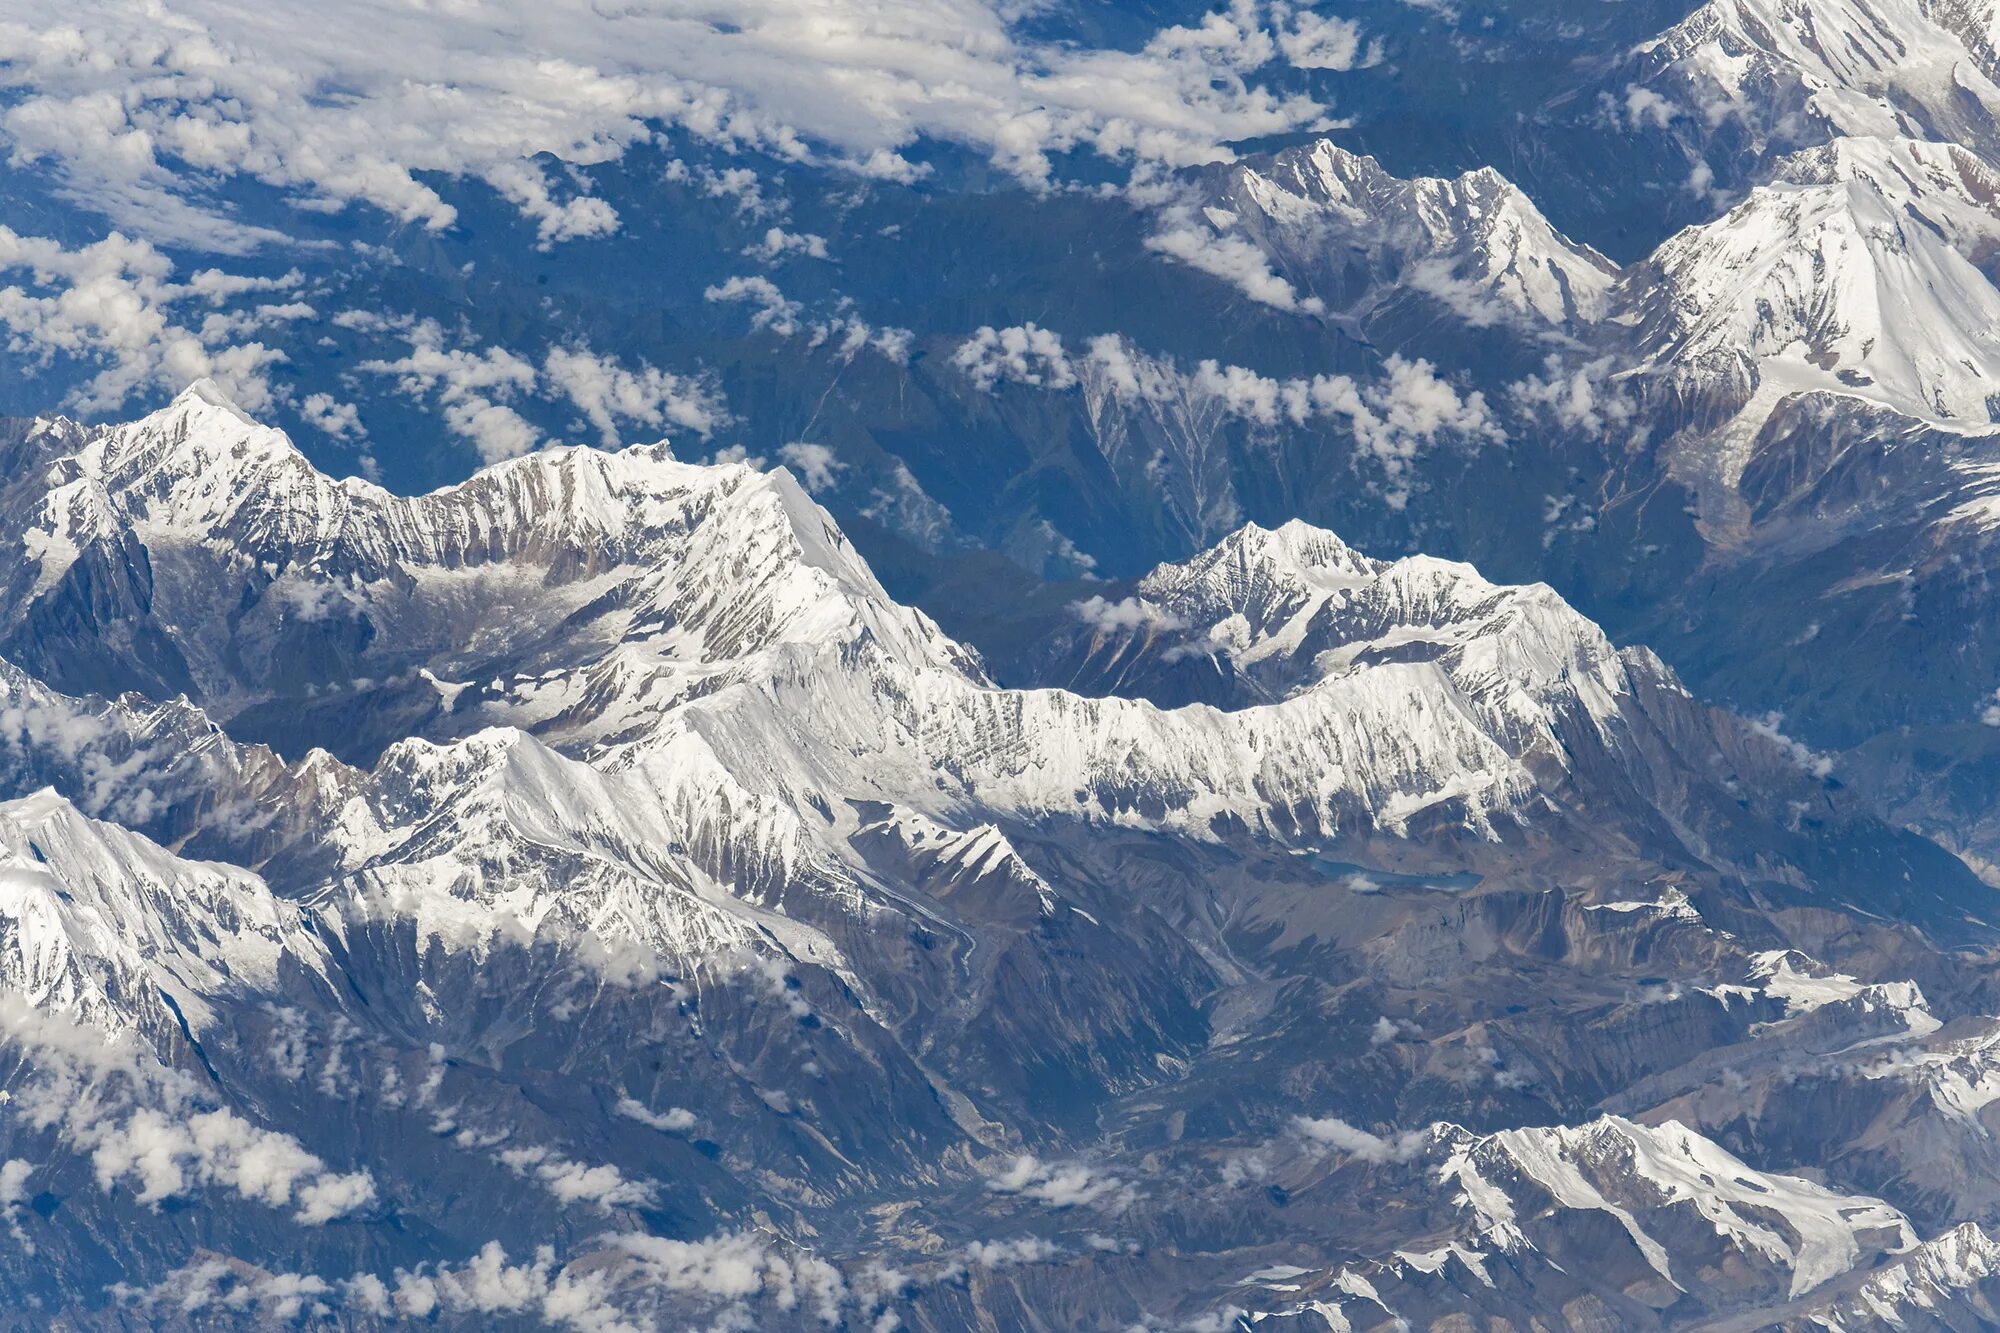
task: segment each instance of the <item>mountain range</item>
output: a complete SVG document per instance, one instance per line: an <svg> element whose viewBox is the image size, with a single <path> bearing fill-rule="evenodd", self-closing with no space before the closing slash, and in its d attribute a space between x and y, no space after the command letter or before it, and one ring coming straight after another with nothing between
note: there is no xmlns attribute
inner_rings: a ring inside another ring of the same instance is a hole
<svg viewBox="0 0 2000 1333"><path fill-rule="evenodd" d="M2000 1327L2000 267L2000 18L1955 1L1238 3L587 5L82 6L71 16L0 4L0 714L0 1328L1318 1330L1487 1329L1907 1330Z"/></svg>

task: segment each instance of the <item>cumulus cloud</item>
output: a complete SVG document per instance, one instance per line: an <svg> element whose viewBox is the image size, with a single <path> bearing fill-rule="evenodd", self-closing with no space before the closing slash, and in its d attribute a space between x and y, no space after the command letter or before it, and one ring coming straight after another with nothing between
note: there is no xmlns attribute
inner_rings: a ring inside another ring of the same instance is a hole
<svg viewBox="0 0 2000 1333"><path fill-rule="evenodd" d="M579 195L559 202L553 195L546 173L535 163L523 161L497 163L481 173L488 184L517 207L523 216L537 223L538 250L547 251L560 242L612 234L619 228L619 218L614 208L602 199Z"/></svg>
<svg viewBox="0 0 2000 1333"><path fill-rule="evenodd" d="M21 1205L29 1200L27 1185L33 1173L32 1164L22 1159L10 1159L0 1164L0 1215L4 1215L12 1238L24 1254L31 1255L36 1254L36 1247L22 1225Z"/></svg>
<svg viewBox="0 0 2000 1333"><path fill-rule="evenodd" d="M987 1180L987 1189L995 1194L1014 1195L1035 1200L1057 1209L1088 1205L1117 1209L1128 1205L1134 1196L1131 1187L1080 1162L1047 1163L1030 1154L1023 1154Z"/></svg>
<svg viewBox="0 0 2000 1333"><path fill-rule="evenodd" d="M437 403L447 427L474 446L484 462L493 463L538 449L546 442L542 433L519 409L531 398L563 400L583 415L607 448L620 444L623 424L635 424L651 431L680 427L705 439L731 418L719 391L705 378L674 373L641 362L635 370L579 344L552 348L539 366L513 350L495 346L472 348L454 344L438 321L351 316L334 321L367 333L393 333L409 346L404 356L367 358L357 365L362 373L395 376L398 391L411 399Z"/></svg>
<svg viewBox="0 0 2000 1333"><path fill-rule="evenodd" d="M1110 635L1134 633L1152 634L1187 629L1186 618L1135 595L1113 601L1098 594L1085 599L1070 603L1068 609L1072 615L1100 634Z"/></svg>
<svg viewBox="0 0 2000 1333"><path fill-rule="evenodd" d="M300 303L275 303L224 312L215 308L253 294L297 287L300 275L253 277L203 270L175 282L175 265L152 244L117 233L77 249L0 226L0 274L25 276L25 280L0 288L0 325L7 333L9 350L35 365L48 366L60 361L98 368L96 374L69 395L67 405L87 414L114 410L145 389L179 390L197 378L211 378L248 411L262 411L274 398L267 371L285 359L281 352L246 337L258 329L299 317Z"/></svg>
<svg viewBox="0 0 2000 1333"><path fill-rule="evenodd" d="M1244 238L1218 230L1214 222L1179 204L1161 210L1162 228L1144 241L1147 248L1223 280L1252 300L1282 311L1315 315L1324 314L1324 303L1316 296L1301 297L1292 283L1274 271L1263 251Z"/></svg>
<svg viewBox="0 0 2000 1333"><path fill-rule="evenodd" d="M1618 377L1615 359L1608 357L1572 364L1558 354L1547 357L1543 374L1528 376L1508 387L1508 396L1518 407L1567 427L1600 436L1629 424L1637 414L1637 405Z"/></svg>
<svg viewBox="0 0 2000 1333"><path fill-rule="evenodd" d="M768 229L759 240L743 250L742 254L768 264L786 258L796 256L823 260L829 257L826 239L818 234L789 232L775 226Z"/></svg>
<svg viewBox="0 0 2000 1333"><path fill-rule="evenodd" d="M358 368L364 372L396 376L400 391L411 398L436 397L448 427L475 447L484 462L491 463L530 452L543 443L541 433L508 403L534 391L539 378L531 362L503 348L491 347L476 351L448 345L443 328L433 319L411 323L404 335L410 351L400 358L363 360Z"/></svg>
<svg viewBox="0 0 2000 1333"><path fill-rule="evenodd" d="M1324 110L1308 97L1260 88L1253 75L1279 56L1314 68L1353 58L1343 31L1285 5L1278 36L1257 0L1238 0L1193 24L1166 28L1133 50L1095 50L1025 38L1014 29L1025 7L996 0L839 0L813 5L767 0L732 7L724 24L703 0L607 7L580 0L488 0L477 6L328 0L305 25L221 0L179 0L170 13L106 0L81 0L0 25L0 84L10 92L0 123L17 162L53 163L73 194L124 224L179 243L245 249L272 236L231 216L204 182L250 176L315 209L366 203L399 222L443 229L457 219L436 178L481 180L535 223L540 246L604 234L618 226L616 212L570 180L560 190L534 159L541 153L585 167L614 160L667 125L725 149L755 148L786 161L826 161L878 179L911 180L919 171L901 152L922 137L967 145L1027 182L1049 180L1052 155L1081 149L1114 159L1181 165L1229 158L1230 143L1319 125Z"/></svg>
<svg viewBox="0 0 2000 1333"><path fill-rule="evenodd" d="M226 1107L205 1108L191 1079L161 1065L127 1037L110 1041L57 1015L45 1014L12 997L0 997L0 1035L33 1052L33 1079L14 1086L11 1110L33 1130L59 1134L71 1151L87 1154L97 1186L104 1190L126 1185L140 1205L157 1205L209 1188L225 1189L246 1201L279 1210L292 1209L294 1221L313 1226L362 1208L375 1198L375 1185L366 1172L338 1175L288 1134L259 1127Z"/></svg>
<svg viewBox="0 0 2000 1333"><path fill-rule="evenodd" d="M547 388L560 393L588 419L607 448L620 443L620 422L633 422L656 430L677 425L705 439L730 418L718 391L705 382L664 371L642 362L636 371L593 353L586 345L553 349L544 360L543 373Z"/></svg>
<svg viewBox="0 0 2000 1333"><path fill-rule="evenodd" d="M1244 367L1204 360L1187 373L1170 358L1147 356L1116 335L1093 337L1079 366L1101 441L1116 448L1128 445L1131 409L1140 408L1154 419L1154 437L1179 452L1173 461L1191 492L1186 503L1194 507L1211 504L1193 491L1206 479L1214 487L1227 486L1226 459L1214 429L1221 418L1239 419L1264 428L1305 424L1320 417L1344 421L1361 451L1381 466L1389 481L1386 498L1394 507L1406 502L1411 465L1419 454L1447 437L1475 444L1505 442L1505 432L1480 391L1461 394L1425 360L1392 355L1383 364L1383 375L1367 382L1339 374L1277 380ZM1109 419L1102 406L1115 403L1123 410L1124 420ZM1157 475L1167 460L1158 457L1149 467ZM1215 513L1234 518L1233 508L1216 508Z"/></svg>
<svg viewBox="0 0 2000 1333"><path fill-rule="evenodd" d="M300 414L311 426L332 438L341 439L366 435L358 410L353 404L340 401L325 393L314 393L306 397L300 404Z"/></svg>
<svg viewBox="0 0 2000 1333"><path fill-rule="evenodd" d="M822 444L807 442L792 442L780 447L779 458L797 474L808 489L818 493L836 485L837 474L845 470L846 465L838 459L830 448Z"/></svg>
<svg viewBox="0 0 2000 1333"><path fill-rule="evenodd" d="M1638 84L1627 85L1623 105L1624 117L1629 127L1635 131L1647 128L1666 129L1682 110L1678 104L1653 90Z"/></svg>
<svg viewBox="0 0 2000 1333"><path fill-rule="evenodd" d="M990 392L1003 381L1051 389L1066 389L1077 384L1076 373L1065 351L1060 335L1031 322L1001 329L983 325L955 350L952 361L981 391Z"/></svg>
<svg viewBox="0 0 2000 1333"><path fill-rule="evenodd" d="M1329 1149L1367 1162L1379 1164L1412 1161L1424 1148L1428 1136L1418 1131L1406 1131L1392 1138L1384 1138L1354 1126L1337 1117L1315 1118L1299 1116L1291 1122L1296 1132L1314 1146Z"/></svg>
<svg viewBox="0 0 2000 1333"><path fill-rule="evenodd" d="M502 1151L496 1159L517 1175L539 1181L551 1194L564 1203L587 1203L605 1211L647 1206L658 1192L652 1184L627 1180L615 1165L590 1165L564 1157L544 1147L537 1145Z"/></svg>
<svg viewBox="0 0 2000 1333"><path fill-rule="evenodd" d="M1813 778L1823 780L1831 776L1835 766L1833 756L1816 751L1782 731L1783 715L1774 711L1759 717L1745 719L1751 730L1775 747L1781 755L1801 771Z"/></svg>
<svg viewBox="0 0 2000 1333"><path fill-rule="evenodd" d="M704 289L704 299L710 302L749 304L753 309L751 324L753 329L770 331L781 337L789 337L799 330L800 303L785 298L779 288L766 277L740 275Z"/></svg>
<svg viewBox="0 0 2000 1333"><path fill-rule="evenodd" d="M974 1241L966 1246L966 1261L977 1268L996 1269L1047 1262L1059 1256L1062 1251L1052 1242L1043 1237L1024 1236L1015 1239L995 1241Z"/></svg>
<svg viewBox="0 0 2000 1333"><path fill-rule="evenodd" d="M1382 51L1380 41L1364 44L1361 26L1351 19L1319 14L1303 9L1287 13L1285 6L1274 6L1274 15L1284 17L1285 23L1278 33L1278 45L1286 60L1295 67L1342 71L1371 67L1382 62Z"/></svg>
<svg viewBox="0 0 2000 1333"><path fill-rule="evenodd" d="M656 1112L628 1095L620 1098L615 1107L618 1114L666 1133L683 1133L693 1128L698 1119L693 1112L677 1106L668 1108L665 1112Z"/></svg>

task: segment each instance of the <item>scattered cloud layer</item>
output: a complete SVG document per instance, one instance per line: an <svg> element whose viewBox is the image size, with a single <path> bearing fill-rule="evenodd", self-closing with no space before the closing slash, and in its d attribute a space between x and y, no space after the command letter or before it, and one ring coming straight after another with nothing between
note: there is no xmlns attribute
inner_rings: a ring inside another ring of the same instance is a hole
<svg viewBox="0 0 2000 1333"><path fill-rule="evenodd" d="M1126 161L1179 165L1229 158L1232 142L1320 125L1324 109L1306 95L1273 92L1256 81L1266 68L1345 69L1371 58L1353 23L1258 0L1236 0L1192 25L1164 28L1137 50L1096 50L1024 39L1013 27L1024 7L999 0L745 0L667 0L643 6L603 6L583 0L463 0L395 5L329 0L304 24L286 11L219 0L167 0L144 6L96 0L51 7L13 0L0 6L0 85L10 92L0 126L15 161L52 165L74 195L129 230L186 245L240 251L277 238L219 205L201 183L247 176L282 191L297 207L330 211L365 203L403 224L449 228L458 212L433 183L437 176L481 180L534 224L541 247L605 235L621 225L615 208L569 174L548 171L537 154L585 167L614 160L668 126L727 149L754 148L788 161L825 160L866 176L909 181L923 172L904 152L924 137L966 146L1028 183L1049 181L1055 156L1077 150Z"/></svg>

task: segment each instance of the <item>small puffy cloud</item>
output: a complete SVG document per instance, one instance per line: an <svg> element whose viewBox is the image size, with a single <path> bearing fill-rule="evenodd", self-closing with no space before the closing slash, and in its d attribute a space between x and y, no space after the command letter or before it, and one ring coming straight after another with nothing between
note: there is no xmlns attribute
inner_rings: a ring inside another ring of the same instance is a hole
<svg viewBox="0 0 2000 1333"><path fill-rule="evenodd" d="M781 337L789 337L799 330L800 303L786 299L776 285L765 277L740 275L704 289L704 299L710 302L747 304L753 307L751 324L753 329L770 331Z"/></svg>
<svg viewBox="0 0 2000 1333"><path fill-rule="evenodd" d="M615 209L604 200L580 194L560 203L555 199L545 172L536 164L525 160L493 164L480 173L490 186L516 206L523 216L537 223L539 250L547 251L560 242L615 234L620 223Z"/></svg>
<svg viewBox="0 0 2000 1333"><path fill-rule="evenodd" d="M128 1187L136 1203L154 1206L213 1187L274 1210L296 1208L296 1221L312 1226L361 1208L374 1198L373 1181L365 1172L339 1176L289 1134L262 1128L226 1107L203 1107L192 1079L163 1066L129 1040L106 1041L102 1033L0 996L0 1035L32 1053L32 1077L11 1087L13 1115L37 1131L58 1133L70 1149L87 1156L98 1188Z"/></svg>
<svg viewBox="0 0 2000 1333"><path fill-rule="evenodd" d="M1824 780L1831 776L1836 764L1832 756L1814 750L1782 731L1783 715L1775 711L1758 718L1745 719L1751 730L1771 744L1784 757L1802 772L1818 780Z"/></svg>
<svg viewBox="0 0 2000 1333"><path fill-rule="evenodd" d="M1508 396L1518 407L1552 420L1563 427L1600 435L1625 427L1638 413L1637 405L1618 378L1615 358L1599 358L1572 365L1559 354L1547 357L1543 374L1526 377L1508 387Z"/></svg>
<svg viewBox="0 0 2000 1333"><path fill-rule="evenodd" d="M348 1214L371 1203L377 1192L372 1178L367 1172L355 1172L344 1175L328 1175L317 1178L299 1189L296 1220L308 1225L317 1225Z"/></svg>
<svg viewBox="0 0 2000 1333"><path fill-rule="evenodd" d="M1041 1237L1024 1236L1008 1240L990 1241L975 1241L967 1245L965 1252L967 1262L972 1266L985 1269L998 1269L1029 1264L1045 1263L1059 1256L1061 1252L1053 1242Z"/></svg>
<svg viewBox="0 0 2000 1333"><path fill-rule="evenodd" d="M1211 223L1178 204L1162 211L1162 228L1144 241L1147 248L1227 282L1252 300L1282 311L1315 315L1324 314L1324 303L1317 297L1301 297L1291 282L1273 270L1266 254L1253 243L1237 235L1217 231Z"/></svg>
<svg viewBox="0 0 2000 1333"><path fill-rule="evenodd" d="M1300 1116L1293 1119L1293 1129L1311 1145L1335 1151L1367 1162L1379 1164L1411 1161L1423 1151L1428 1137L1419 1131L1406 1131L1390 1140L1358 1128L1339 1118L1312 1118Z"/></svg>
<svg viewBox="0 0 2000 1333"><path fill-rule="evenodd" d="M692 1242L640 1234L626 1234L608 1238L608 1245L634 1263L637 1283L654 1289L723 1303L734 1320L725 1327L754 1327L745 1303L760 1297L783 1311L808 1310L825 1325L840 1324L844 1311L860 1304L864 1311L895 1290L879 1280L867 1284L870 1294L857 1293L834 1266L811 1255L784 1251L756 1232L722 1233Z"/></svg>
<svg viewBox="0 0 2000 1333"><path fill-rule="evenodd" d="M1107 1176L1080 1162L1046 1163L1029 1153L1015 1158L1007 1167L987 1178L987 1189L993 1193L1018 1196L1035 1200L1057 1209L1088 1205L1119 1207L1129 1204L1133 1196L1131 1188L1116 1178Z"/></svg>
<svg viewBox="0 0 2000 1333"><path fill-rule="evenodd" d="M693 1128L698 1119L693 1112L681 1107L670 1107L664 1112L656 1112L628 1095L620 1098L615 1107L618 1114L666 1133L683 1133Z"/></svg>
<svg viewBox="0 0 2000 1333"><path fill-rule="evenodd" d="M721 465L740 464L762 471L767 465L767 459L760 455L752 455L746 446L739 442L716 450L710 460L712 464Z"/></svg>
<svg viewBox="0 0 2000 1333"><path fill-rule="evenodd" d="M1132 596L1113 601L1098 594L1070 604L1068 609L1073 616L1100 634L1109 635L1137 633L1150 634L1178 631L1188 627L1185 618L1143 598Z"/></svg>
<svg viewBox="0 0 2000 1333"><path fill-rule="evenodd" d="M652 1184L627 1180L615 1165L590 1165L567 1158L541 1146L530 1146L499 1152L497 1160L517 1175L539 1181L551 1194L564 1203L588 1203L604 1211L648 1206L657 1192Z"/></svg>
<svg viewBox="0 0 2000 1333"><path fill-rule="evenodd" d="M1077 384L1076 372L1064 350L1061 335L1031 323L999 329L984 325L957 347L952 361L981 391L990 392L1002 381L1052 389L1066 389Z"/></svg>
<svg viewBox="0 0 2000 1333"><path fill-rule="evenodd" d="M176 283L174 264L150 243L117 234L73 250L52 239L24 236L0 225L0 275L24 279L0 288L0 321L9 350L33 365L71 364L97 367L97 373L68 395L68 405L86 413L113 411L141 392L158 389L176 392L198 378L212 378L248 412L262 411L274 398L267 371L285 359L283 353L246 337L258 329L295 318L295 302L222 312L212 307L299 284L297 273L274 278L229 275L210 269ZM182 309L191 305L211 308L198 319Z"/></svg>
<svg viewBox="0 0 2000 1333"><path fill-rule="evenodd" d="M300 413L309 425L334 439L345 439L363 436L367 433L360 420L358 410L353 404L340 401L325 393L314 393L306 397L300 404Z"/></svg>
<svg viewBox="0 0 2000 1333"><path fill-rule="evenodd" d="M633 423L654 431L677 426L705 438L730 418L719 393L705 379L681 375L642 363L635 370L579 344L550 349L539 369L530 359L504 347L469 348L452 344L436 320L353 320L358 332L393 332L409 346L406 355L362 360L357 368L365 373L396 376L397 391L414 400L436 402L448 428L474 445L484 462L493 463L538 449L545 441L541 431L518 410L531 398L564 400L594 427L606 448L619 444L621 423ZM329 399L326 407L337 424L344 416Z"/></svg>
<svg viewBox="0 0 2000 1333"><path fill-rule="evenodd" d="M1369 67L1381 63L1382 53L1380 42L1364 44L1360 24L1350 19L1319 14L1302 9L1290 14L1288 23L1278 33L1278 46L1287 61L1297 68L1343 71Z"/></svg>
<svg viewBox="0 0 2000 1333"><path fill-rule="evenodd" d="M823 260L829 257L825 238L816 234L789 232L773 225L757 242L741 251L747 256L768 264L795 256Z"/></svg>
<svg viewBox="0 0 2000 1333"><path fill-rule="evenodd" d="M827 490L836 484L837 474L845 470L846 465L838 459L830 448L822 444L807 442L793 442L782 446L778 452L782 462L796 473L809 490L816 492Z"/></svg>
<svg viewBox="0 0 2000 1333"><path fill-rule="evenodd" d="M410 323L403 334L410 351L400 358L363 360L358 367L363 372L396 376L399 390L408 397L419 399L436 396L449 429L474 445L484 462L493 463L538 449L543 437L509 403L535 391L539 379L534 364L504 348L490 347L476 351L448 345L442 327L432 319Z"/></svg>
<svg viewBox="0 0 2000 1333"><path fill-rule="evenodd" d="M596 428L605 447L615 447L620 437L619 422L632 422L650 428L681 427L705 439L730 418L719 393L707 383L664 371L642 362L637 370L631 370L580 345L552 349L541 368L546 389L564 396Z"/></svg>
<svg viewBox="0 0 2000 1333"><path fill-rule="evenodd" d="M1647 128L1666 129L1682 111L1678 104L1649 88L1636 84L1627 85L1623 105L1624 117L1630 128L1635 131Z"/></svg>

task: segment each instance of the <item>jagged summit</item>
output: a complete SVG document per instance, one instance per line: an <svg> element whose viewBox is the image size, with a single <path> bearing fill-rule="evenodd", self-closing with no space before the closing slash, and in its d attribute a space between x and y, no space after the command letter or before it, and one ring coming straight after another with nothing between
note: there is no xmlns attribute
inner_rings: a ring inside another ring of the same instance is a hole
<svg viewBox="0 0 2000 1333"><path fill-rule="evenodd" d="M1691 392L1767 396L1815 389L1862 398L1919 420L1984 430L1992 421L1992 397L2000 372L2000 294L1979 267L2000 243L1995 174L1963 150L1947 145L1880 139L1842 141L1796 154L1722 219L1681 232L1620 282L1651 366Z"/></svg>
<svg viewBox="0 0 2000 1333"><path fill-rule="evenodd" d="M1526 195L1490 167L1452 178L1397 179L1375 161L1323 140L1278 154L1266 164L1232 168L1217 200L1235 216L1227 225L1250 235L1302 289L1321 293L1331 304L1358 314L1390 297L1397 285L1438 300L1473 325L1520 320L1561 327L1589 321L1599 316L1615 267L1592 249L1566 239L1552 227Z"/></svg>

